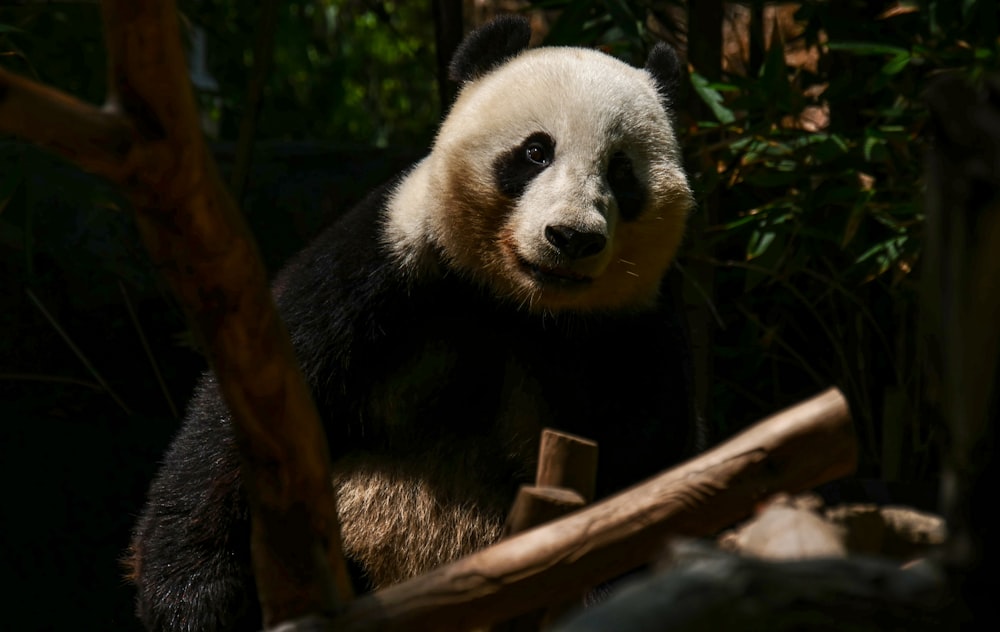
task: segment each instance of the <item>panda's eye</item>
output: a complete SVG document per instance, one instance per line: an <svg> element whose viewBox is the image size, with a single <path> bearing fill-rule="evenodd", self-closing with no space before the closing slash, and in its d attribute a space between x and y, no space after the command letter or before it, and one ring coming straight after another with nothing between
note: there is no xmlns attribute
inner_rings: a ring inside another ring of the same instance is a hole
<svg viewBox="0 0 1000 632"><path fill-rule="evenodd" d="M540 174L544 172L554 161L556 142L551 136L544 132L538 131L526 137L518 143L496 157L493 164L496 184L501 193L510 199L519 199L529 184Z"/></svg>
<svg viewBox="0 0 1000 632"><path fill-rule="evenodd" d="M544 166L548 165L550 161L549 154L547 148L538 142L533 142L526 146L525 151L525 158L530 162L537 165Z"/></svg>

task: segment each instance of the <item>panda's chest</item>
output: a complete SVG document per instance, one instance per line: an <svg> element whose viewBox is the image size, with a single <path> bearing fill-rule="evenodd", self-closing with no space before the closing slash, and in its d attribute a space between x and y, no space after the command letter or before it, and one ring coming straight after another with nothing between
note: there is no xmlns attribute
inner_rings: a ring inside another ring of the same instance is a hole
<svg viewBox="0 0 1000 632"><path fill-rule="evenodd" d="M433 441L445 437L485 436L507 442L520 440L525 433L536 433L546 410L542 389L538 379L538 367L529 364L518 344L504 331L464 327L457 323L424 327L419 334L410 335L392 343L393 351L385 355L382 374L372 383L367 408L369 420L379 426L394 445L402 441Z"/></svg>
<svg viewBox="0 0 1000 632"><path fill-rule="evenodd" d="M605 354L596 354L582 341L564 339L558 330L526 327L522 324L488 319L455 318L427 322L387 342L380 374L370 385L366 418L394 445L479 436L508 445L533 444L544 425L582 431L595 427L614 405L613 373L617 372Z"/></svg>

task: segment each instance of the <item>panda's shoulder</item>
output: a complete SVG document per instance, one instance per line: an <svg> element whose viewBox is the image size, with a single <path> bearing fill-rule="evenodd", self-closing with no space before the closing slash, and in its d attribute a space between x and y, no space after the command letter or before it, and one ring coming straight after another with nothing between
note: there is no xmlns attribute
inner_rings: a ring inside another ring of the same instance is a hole
<svg viewBox="0 0 1000 632"><path fill-rule="evenodd" d="M319 298L331 298L347 293L357 296L384 290L381 286L393 284L395 275L391 256L385 247L382 231L383 217L389 199L399 180L398 176L375 189L360 202L327 225L308 245L285 264L275 277L272 288L280 306L300 303L305 304L314 303Z"/></svg>

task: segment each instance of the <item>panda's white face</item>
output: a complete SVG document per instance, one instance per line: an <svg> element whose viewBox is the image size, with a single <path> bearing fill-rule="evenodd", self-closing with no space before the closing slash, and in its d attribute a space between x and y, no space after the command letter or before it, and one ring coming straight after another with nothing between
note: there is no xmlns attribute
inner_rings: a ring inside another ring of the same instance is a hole
<svg viewBox="0 0 1000 632"><path fill-rule="evenodd" d="M677 250L692 199L670 121L649 74L596 51L571 48L541 48L525 52L489 74L466 85L442 126L432 152L402 183L391 201L387 231L390 243L406 265L420 267L424 258L444 255L445 264L490 288L499 296L536 311L589 311L640 307L653 302L663 276Z"/></svg>

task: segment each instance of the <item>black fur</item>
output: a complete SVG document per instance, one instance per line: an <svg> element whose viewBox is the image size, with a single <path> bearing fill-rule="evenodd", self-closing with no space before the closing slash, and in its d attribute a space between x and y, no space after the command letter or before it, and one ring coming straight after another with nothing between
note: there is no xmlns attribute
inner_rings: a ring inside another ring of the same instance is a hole
<svg viewBox="0 0 1000 632"><path fill-rule="evenodd" d="M509 366L523 367L519 391L539 393L547 424L600 441L599 494L607 494L650 475L683 457L692 440L687 343L675 310L665 298L654 312L621 315L545 317L503 306L483 291L450 274L408 287L377 239L384 193L378 193L332 227L287 267L276 282L279 307L320 408L334 459L354 450L411 454L442 442L458 446L470 441L492 445L467 476L489 476L488 484L505 486L510 497L531 475L509 456L514 446L495 441L494 421L507 404L504 386ZM238 475L239 463L226 413L210 377L206 377L190 407L186 421L154 483L134 540L139 565L139 612L148 629L196 631L254 629L260 618L249 562L249 528L246 505ZM387 419L383 394L399 398L396 418Z"/></svg>
<svg viewBox="0 0 1000 632"><path fill-rule="evenodd" d="M625 221L634 220L639 216L645 203L646 192L636 177L630 159L622 152L618 152L610 158L607 177L609 185L616 200L620 215Z"/></svg>
<svg viewBox="0 0 1000 632"><path fill-rule="evenodd" d="M651 74L656 82L661 101L668 113L674 114L679 92L682 72L682 64L675 51L671 46L663 42L658 42L651 51L647 59L645 70Z"/></svg>
<svg viewBox="0 0 1000 632"><path fill-rule="evenodd" d="M522 16L504 15L494 19L482 27L472 32L465 38L456 51L449 67L449 79L461 83L466 83L486 74L527 48L531 35L530 22Z"/></svg>

